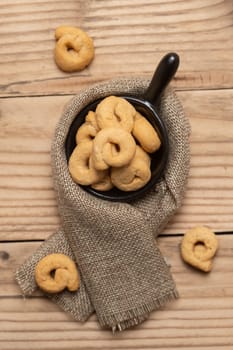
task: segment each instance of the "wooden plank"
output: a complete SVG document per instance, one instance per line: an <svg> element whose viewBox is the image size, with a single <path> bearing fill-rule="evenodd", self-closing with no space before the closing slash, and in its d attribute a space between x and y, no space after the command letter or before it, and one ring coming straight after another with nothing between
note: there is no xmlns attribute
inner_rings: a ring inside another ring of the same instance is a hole
<svg viewBox="0 0 233 350"><path fill-rule="evenodd" d="M50 157L51 141L55 127L64 106L71 96L49 96L41 97L1 99L0 141L0 240L44 239L56 230L60 222L58 214L51 172ZM205 224L211 226L216 231L233 230L233 211L232 207L233 191L233 123L231 107L233 95L233 90L219 90L215 91L194 91L178 92L179 96L190 119L192 127L191 142L191 167L187 190L182 207L166 227L165 233L176 233L183 232L195 224Z"/></svg>
<svg viewBox="0 0 233 350"><path fill-rule="evenodd" d="M176 237L163 237L159 238L158 243L163 255L165 256L172 267L172 271L182 299L201 298L210 298L214 297L219 298L232 298L233 303L233 267L231 262L233 243L233 234L217 235L219 242L219 249L215 258L213 271L209 274L204 274L188 266L180 257L179 249L182 236ZM29 242L10 242L0 243L0 266L1 270L0 279L1 288L0 293L0 297L18 297L21 291L15 281L14 273L18 266L24 262L40 245L43 242ZM206 306L209 300L205 299ZM41 295L39 292L35 295Z"/></svg>
<svg viewBox="0 0 233 350"><path fill-rule="evenodd" d="M97 82L119 76L132 75L144 75L150 77L162 55L169 51L177 51L181 58L181 66L174 83L179 89L202 88L231 88L233 80L233 63L232 59L233 47L233 22L232 13L233 5L231 0L192 0L188 1L174 0L170 1L135 0L133 6L130 0L118 1L114 0L104 1L79 1L71 0L67 2L50 0L24 1L23 2L2 0L0 6L0 31L1 35L0 54L1 92L2 96L7 96L76 93L82 88ZM80 73L67 74L59 70L55 65L53 56L55 28L62 24L66 24L83 27L94 40L96 51L95 59L89 67Z"/></svg>
<svg viewBox="0 0 233 350"><path fill-rule="evenodd" d="M191 268L181 260L179 252L180 237L164 237L159 239L159 245L162 252L168 259L172 265L171 269L180 293L180 299L167 304L164 308L151 314L148 321L133 329L113 336L109 331L100 329L94 314L85 324L74 322L70 316L66 314L50 301L37 292L33 298L23 299L14 279L14 271L24 260L28 256L39 247L40 242L2 243L0 247L1 252L0 265L1 270L0 279L1 286L0 309L0 350L14 349L17 343L17 349L43 350L54 349L116 349L169 349L174 350L181 347L187 349L231 349L233 345L232 329L233 325L233 270L232 263L233 235L222 235L218 236L220 247L215 258L213 270L207 275Z"/></svg>

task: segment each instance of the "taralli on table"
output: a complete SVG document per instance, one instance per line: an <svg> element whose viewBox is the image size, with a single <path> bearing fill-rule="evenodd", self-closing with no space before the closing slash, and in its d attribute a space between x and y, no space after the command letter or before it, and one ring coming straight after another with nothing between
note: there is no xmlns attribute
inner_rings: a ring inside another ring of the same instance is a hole
<svg viewBox="0 0 233 350"><path fill-rule="evenodd" d="M129 164L123 167L119 168L111 168L111 180L114 185L119 189L125 191L134 191L144 187L151 177L150 162L150 158L147 153L142 150L140 146L136 146L136 152L134 157Z"/></svg>
<svg viewBox="0 0 233 350"><path fill-rule="evenodd" d="M98 182L102 180L106 175L106 171L98 170L93 166L93 162L91 161L93 146L93 141L85 141L87 142L82 142L77 145L74 149L69 160L68 165L70 174L74 181L82 185L90 185Z"/></svg>
<svg viewBox="0 0 233 350"><path fill-rule="evenodd" d="M114 96L109 96L102 100L98 105L96 109L96 116L98 125L100 129L111 127L120 127L124 129L129 132L131 132L133 128L134 122L134 116L136 115L136 111L134 107L126 100L120 97Z"/></svg>
<svg viewBox="0 0 233 350"><path fill-rule="evenodd" d="M55 37L57 41L55 45L55 51L54 53L55 57L55 61L59 68L66 72L73 72L82 70L91 63L94 57L94 48L93 41L84 31L79 28L68 26L61 26L56 29L55 33Z"/></svg>
<svg viewBox="0 0 233 350"><path fill-rule="evenodd" d="M186 233L183 238L181 244L181 255L184 261L189 264L205 272L211 271L213 264L212 260L217 250L218 246L218 241L213 231L207 227L203 226L198 226L193 228Z"/></svg>
<svg viewBox="0 0 233 350"><path fill-rule="evenodd" d="M159 137L157 133L150 123L148 122L146 118L142 116L139 112L137 112L135 118L134 126L132 132L132 133L135 138L139 143L144 150L149 153L152 153L156 151L160 148L161 144L160 138Z"/></svg>
<svg viewBox="0 0 233 350"><path fill-rule="evenodd" d="M62 291L66 288L72 292L76 291L79 287L80 281L79 276L76 265L69 257L63 254L50 254L41 259L36 266L35 271L35 279L38 286L44 291L48 293L58 293Z"/></svg>
<svg viewBox="0 0 233 350"><path fill-rule="evenodd" d="M133 137L130 133L125 130L121 128L113 128L105 128L99 131L93 141L93 160L95 168L101 170L107 169L111 166L115 167L119 167L123 166L127 164L131 161L134 156L136 149L136 145L135 141Z"/></svg>

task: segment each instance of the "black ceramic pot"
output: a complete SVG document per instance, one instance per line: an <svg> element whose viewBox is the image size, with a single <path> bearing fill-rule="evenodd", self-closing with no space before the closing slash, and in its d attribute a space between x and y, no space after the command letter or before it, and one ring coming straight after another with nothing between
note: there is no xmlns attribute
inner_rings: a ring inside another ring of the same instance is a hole
<svg viewBox="0 0 233 350"><path fill-rule="evenodd" d="M123 94L118 96L125 98L130 103L134 106L136 110L142 114L151 124L157 132L161 141L161 146L159 150L151 154L151 180L142 188L135 191L125 192L114 188L108 191L98 191L88 186L81 186L89 193L102 199L114 201L130 201L139 198L155 185L163 174L167 162L169 151L169 145L167 131L162 119L161 119L157 110L159 99L162 93L174 76L179 66L179 56L175 53L169 53L161 59L158 65L150 83L144 95L138 98L128 95ZM90 110L94 111L99 103L103 99L99 99L87 105L76 117L70 127L65 144L67 161L71 155L76 145L75 138L78 129L85 121L86 116Z"/></svg>

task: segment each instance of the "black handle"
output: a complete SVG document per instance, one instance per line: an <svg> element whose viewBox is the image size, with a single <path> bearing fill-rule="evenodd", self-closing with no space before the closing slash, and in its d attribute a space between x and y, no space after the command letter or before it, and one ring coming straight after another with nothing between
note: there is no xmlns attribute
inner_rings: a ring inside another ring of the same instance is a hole
<svg viewBox="0 0 233 350"><path fill-rule="evenodd" d="M179 64L179 58L178 54L174 53L169 53L163 57L159 63L153 76L149 86L147 90L144 95L145 100L146 100L153 104L154 105L156 105L161 94L172 79L174 76L178 68Z"/></svg>

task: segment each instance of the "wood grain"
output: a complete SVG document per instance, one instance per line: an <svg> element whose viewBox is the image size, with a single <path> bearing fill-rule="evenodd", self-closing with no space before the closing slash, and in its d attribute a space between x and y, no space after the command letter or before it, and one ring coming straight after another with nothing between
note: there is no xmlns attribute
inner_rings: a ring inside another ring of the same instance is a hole
<svg viewBox="0 0 233 350"><path fill-rule="evenodd" d="M50 157L51 141L55 127L64 106L72 96L46 96L44 97L6 98L1 100L0 137L0 240L44 239L56 230L59 224L59 220L51 172ZM191 167L187 190L182 207L167 226L164 233L176 233L183 232L194 225L199 224L205 224L210 226L216 231L233 230L233 209L232 205L233 195L233 123L231 106L233 95L233 89L217 91L184 91L178 93L192 126L191 143Z"/></svg>
<svg viewBox="0 0 233 350"><path fill-rule="evenodd" d="M232 263L233 241L233 128L232 104L233 96L233 0L111 0L107 1L101 0L0 0L0 7L0 182L0 350L95 350L99 349L130 350L233 350L233 268ZM191 144L191 169L183 205L167 226L158 241L161 251L171 264L171 269L180 293L180 299L170 303L160 310L151 314L148 321L129 331L113 335L110 331L100 330L95 314L84 324L77 322L37 291L29 298L23 298L14 276L16 268L39 247L43 240L55 231L60 224L52 178L50 159L50 148L55 126L67 101L81 89L102 81L121 76L145 76L150 78L160 58L169 51L179 52L181 62L178 73L172 83L176 88L192 125ZM53 57L55 28L63 24L81 26L94 40L96 57L87 69L75 74L68 74L58 70ZM220 243L211 273L204 274L186 265L180 257L179 247L183 232L197 224L204 224L214 228Z"/></svg>
<svg viewBox="0 0 233 350"><path fill-rule="evenodd" d="M20 295L20 291L14 280L14 271L21 263L39 247L40 242L5 243L0 245L0 264L1 268L0 281L1 285L0 298L0 350L14 349L17 343L17 349L41 349L45 350L52 349L114 349L176 349L180 348L189 349L231 349L233 345L232 329L233 325L233 268L231 263L233 246L233 235L222 235L218 237L220 247L214 261L213 270L208 274L204 274L186 265L180 258L179 245L182 237L164 237L159 239L159 245L162 252L168 259L172 266L172 270L180 295L180 299L170 303L160 310L152 313L148 321L133 329L113 336L109 331L100 331L95 314L84 324L73 321L71 317L58 309L58 307L37 292L34 297L23 299Z"/></svg>
<svg viewBox="0 0 233 350"><path fill-rule="evenodd" d="M232 59L233 49L233 18L232 14L233 4L231 0L191 0L187 1L175 0L135 0L133 7L131 1L104 0L62 1L45 0L30 1L2 0L0 6L0 32L1 36L0 53L1 95L6 96L37 95L46 94L59 94L76 93L82 88L94 83L118 76L133 75L142 75L150 77L162 55L170 51L176 51L180 54L181 66L174 83L179 89L228 88L233 88L233 63ZM61 72L55 65L53 57L55 28L62 24L67 24L81 27L88 32L94 40L96 51L95 59L91 65L83 71L72 75Z"/></svg>

